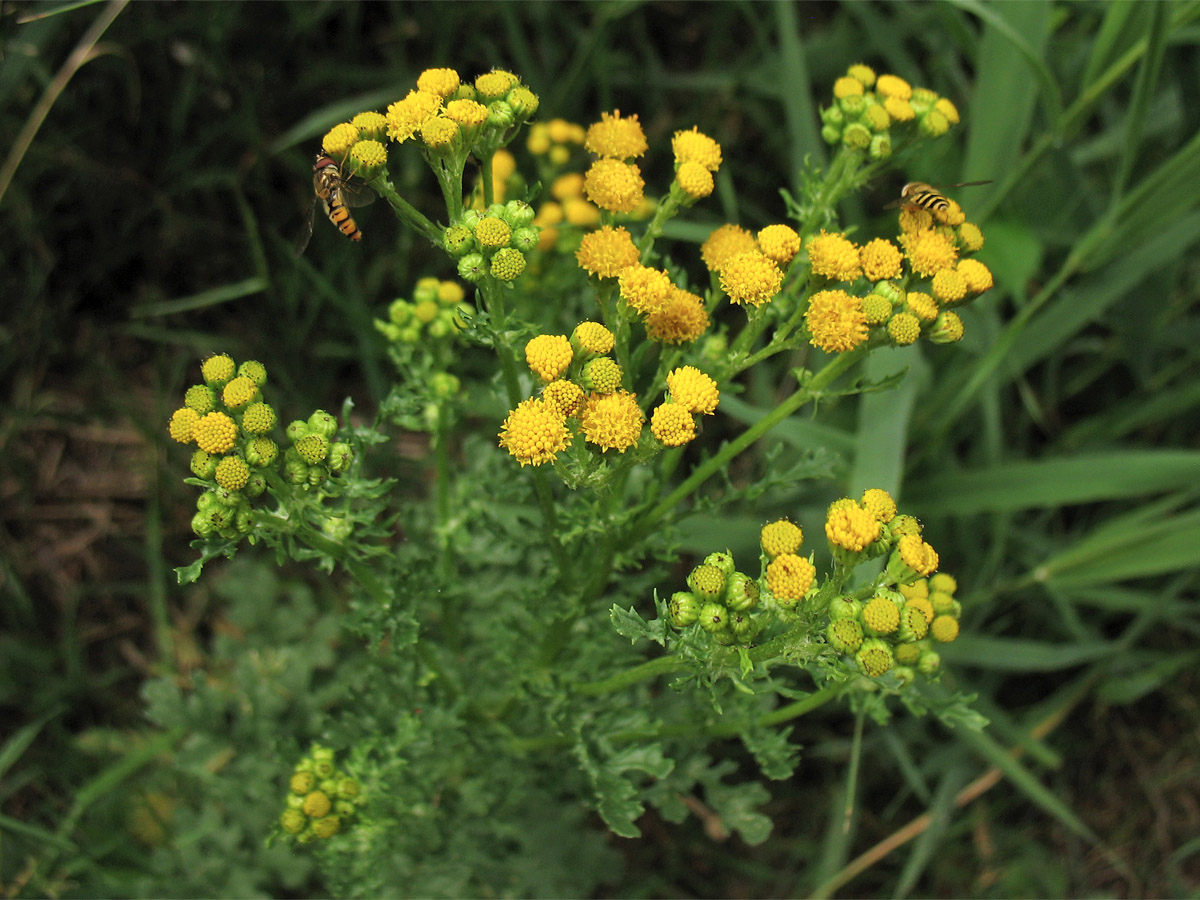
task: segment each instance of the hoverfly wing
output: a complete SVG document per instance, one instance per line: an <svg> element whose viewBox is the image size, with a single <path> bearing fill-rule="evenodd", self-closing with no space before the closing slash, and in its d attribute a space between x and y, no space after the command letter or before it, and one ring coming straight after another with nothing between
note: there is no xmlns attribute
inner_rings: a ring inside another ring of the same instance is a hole
<svg viewBox="0 0 1200 900"><path fill-rule="evenodd" d="M340 185L340 194L342 202L349 207L362 207L373 203L377 197L376 192L368 186L363 184L353 184L343 181Z"/></svg>
<svg viewBox="0 0 1200 900"><path fill-rule="evenodd" d="M311 239L313 233L316 209L319 204L323 202L320 197L315 197L313 203L309 205L300 234L295 241L293 251L294 257L299 258L305 251Z"/></svg>
<svg viewBox="0 0 1200 900"><path fill-rule="evenodd" d="M956 184L947 186L947 187L952 188L983 185L993 183L993 181L989 179L990 180L975 181Z"/></svg>

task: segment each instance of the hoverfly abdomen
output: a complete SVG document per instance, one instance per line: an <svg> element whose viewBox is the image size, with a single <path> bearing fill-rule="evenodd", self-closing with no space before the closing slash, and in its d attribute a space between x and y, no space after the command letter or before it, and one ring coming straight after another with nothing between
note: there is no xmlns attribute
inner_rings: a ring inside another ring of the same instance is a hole
<svg viewBox="0 0 1200 900"><path fill-rule="evenodd" d="M320 205L328 220L352 241L361 241L362 235L348 207L367 205L375 199L375 193L365 185L353 185L344 180L339 165L334 159L323 153L318 153L313 164L313 189L315 196L306 225L305 231L296 247L297 256L302 253L312 233L312 213L316 205Z"/></svg>
<svg viewBox="0 0 1200 900"><path fill-rule="evenodd" d="M931 212L943 212L949 209L949 200L930 184L915 182L905 185L901 191L901 199L905 204Z"/></svg>

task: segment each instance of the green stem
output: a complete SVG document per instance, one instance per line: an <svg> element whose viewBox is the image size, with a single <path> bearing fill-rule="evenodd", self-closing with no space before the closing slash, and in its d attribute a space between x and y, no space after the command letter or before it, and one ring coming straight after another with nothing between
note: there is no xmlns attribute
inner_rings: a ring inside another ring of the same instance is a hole
<svg viewBox="0 0 1200 900"><path fill-rule="evenodd" d="M722 446L717 453L698 466L686 480L648 512L630 535L629 544L635 543L649 534L662 518L680 502L776 425L791 415L810 400L816 398L838 377L859 361L866 351L863 346L835 357L819 372L772 411L734 440Z"/></svg>
<svg viewBox="0 0 1200 900"><path fill-rule="evenodd" d="M646 266L650 258L655 240L662 235L665 223L675 216L679 210L683 199L687 197L673 180L669 193L660 203L637 245L639 252L639 263Z"/></svg>
<svg viewBox="0 0 1200 900"><path fill-rule="evenodd" d="M369 181L370 187L383 197L396 213L401 222L419 233L436 246L441 246L443 230L424 216L398 194L387 175L383 174Z"/></svg>

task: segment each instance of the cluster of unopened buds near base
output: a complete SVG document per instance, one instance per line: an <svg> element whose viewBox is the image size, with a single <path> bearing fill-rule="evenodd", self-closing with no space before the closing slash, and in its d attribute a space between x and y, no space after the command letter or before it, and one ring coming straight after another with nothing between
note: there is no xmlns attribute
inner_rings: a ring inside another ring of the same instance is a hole
<svg viewBox="0 0 1200 900"><path fill-rule="evenodd" d="M886 555L885 570L862 589L840 589L831 596L826 583L818 584L813 558L798 555L804 537L801 528L785 518L763 526L760 536L760 570L757 576L739 571L729 551L713 552L687 576L688 590L672 593L668 606L670 621L678 629L698 628L710 634L718 645L749 644L767 628L788 625L816 614L821 624L819 638L867 677L877 678L891 672L903 684L919 675L935 676L941 663L935 645L956 640L961 606L954 598L955 582L951 575L935 574L939 556L921 536L921 526L914 517L898 514L895 504L885 490L870 489L857 501L847 497L834 502L827 511L825 531L835 565L830 577L845 586L853 567Z"/></svg>
<svg viewBox="0 0 1200 900"><path fill-rule="evenodd" d="M302 843L308 843L316 839L327 839L346 829L366 799L359 782L335 767L333 749L314 745L309 754L297 764L290 779L285 809L278 821L281 831Z"/></svg>
<svg viewBox="0 0 1200 900"><path fill-rule="evenodd" d="M279 422L274 408L262 400L261 387L267 382L267 368L257 361L244 361L239 367L227 353L209 356L201 365L203 383L191 386L185 393L185 405L173 413L167 426L171 438L180 443L197 445L189 466L197 480L191 482L206 488L197 501L197 511L192 521L192 529L199 537L217 536L234 540L253 532L252 500L265 493L273 478L298 487L315 487L348 468L354 456L350 444L334 440L339 429L335 417L319 409L306 420L297 420L288 425L285 433L290 444L281 456L278 445L270 436Z"/></svg>

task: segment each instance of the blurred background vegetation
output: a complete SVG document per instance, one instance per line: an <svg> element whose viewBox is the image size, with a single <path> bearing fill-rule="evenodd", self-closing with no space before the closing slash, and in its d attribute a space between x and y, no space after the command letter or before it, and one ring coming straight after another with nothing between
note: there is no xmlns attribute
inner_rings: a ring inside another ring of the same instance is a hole
<svg viewBox="0 0 1200 900"><path fill-rule="evenodd" d="M588 123L612 108L640 115L651 143L647 183L666 184L670 133L696 124L725 148L716 195L670 236L692 242L726 220L755 228L784 218L780 187L796 192L803 161L823 162L816 111L848 64L861 61L935 89L957 103L965 121L935 154L908 159L842 210L846 220L885 234L881 210L906 180L994 182L958 196L983 230L997 287L970 311L964 343L920 356L901 391L869 396L837 433L845 449L844 488L894 484L903 509L919 514L964 597L966 635L943 658L993 726L979 737L906 716L866 731L853 828L842 828L852 720L839 708L808 716L796 733L807 754L795 780L772 786L775 836L757 849L646 816L640 841L607 840L622 859L604 893L615 896L945 895L950 896L1196 896L1200 888L1200 714L1196 700L1200 600L1200 370L1196 243L1200 243L1200 6L1196 2L958 3L96 3L0 5L1 379L0 890L7 896L328 894L301 854L262 846L290 757L263 758L222 780L229 759L286 736L275 730L320 712L317 691L335 627L336 585L309 573L278 572L249 552L190 589L175 588L170 568L188 562L193 495L163 424L206 353L263 360L289 409L339 408L345 395L372 412L387 389L387 365L369 320L423 275L453 276L444 258L374 208L361 213L362 246L319 226L303 259L290 254L311 198L311 154L330 125L403 96L423 68L510 69L541 95L541 117ZM258 653L285 642L295 650L288 675L303 701L275 701L276 719L247 717L236 693L263 690ZM205 733L183 731L163 713L207 680L234 686ZM412 154L398 185L420 209L436 209L435 186ZM779 436L802 447L812 426L798 421Z"/></svg>

